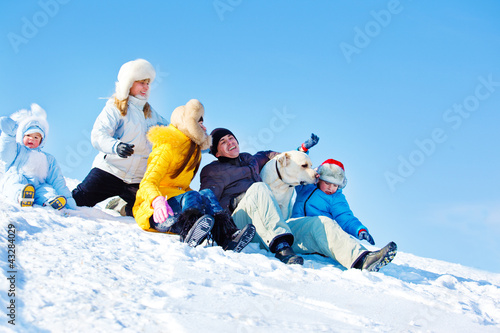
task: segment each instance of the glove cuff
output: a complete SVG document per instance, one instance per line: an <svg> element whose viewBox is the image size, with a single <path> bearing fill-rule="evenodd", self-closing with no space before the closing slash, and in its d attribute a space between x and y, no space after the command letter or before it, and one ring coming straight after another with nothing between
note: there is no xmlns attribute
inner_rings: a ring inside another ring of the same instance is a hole
<svg viewBox="0 0 500 333"><path fill-rule="evenodd" d="M358 237L360 233L364 231L364 232L368 232L367 231L366 229L360 229L358 232Z"/></svg>
<svg viewBox="0 0 500 333"><path fill-rule="evenodd" d="M308 147L307 149L304 143L302 143L301 146L302 150L305 152L309 151L308 150Z"/></svg>

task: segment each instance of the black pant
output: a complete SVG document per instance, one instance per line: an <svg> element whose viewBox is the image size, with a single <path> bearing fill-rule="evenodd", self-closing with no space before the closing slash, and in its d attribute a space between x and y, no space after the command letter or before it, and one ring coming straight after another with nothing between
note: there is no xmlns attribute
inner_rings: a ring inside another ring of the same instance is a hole
<svg viewBox="0 0 500 333"><path fill-rule="evenodd" d="M92 207L104 200L114 196L119 196L127 202L125 209L127 215L132 217L132 208L135 202L136 194L139 187L139 183L129 184L119 178L109 173L97 168L93 168L82 182L72 191L72 195L78 206L87 206Z"/></svg>

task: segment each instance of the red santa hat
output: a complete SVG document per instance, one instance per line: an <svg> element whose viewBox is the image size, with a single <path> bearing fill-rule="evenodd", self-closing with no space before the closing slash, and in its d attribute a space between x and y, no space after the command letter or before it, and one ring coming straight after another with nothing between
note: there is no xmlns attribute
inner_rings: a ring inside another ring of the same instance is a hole
<svg viewBox="0 0 500 333"><path fill-rule="evenodd" d="M321 180L338 185L341 189L345 187L347 182L347 179L345 175L345 170L343 164L339 161L332 159L328 159L322 163L318 168L317 172L319 173Z"/></svg>

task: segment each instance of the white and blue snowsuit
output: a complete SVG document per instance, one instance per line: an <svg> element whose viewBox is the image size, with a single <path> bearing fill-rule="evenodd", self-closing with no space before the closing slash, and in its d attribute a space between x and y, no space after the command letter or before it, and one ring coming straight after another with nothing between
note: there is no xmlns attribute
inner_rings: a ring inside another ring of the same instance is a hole
<svg viewBox="0 0 500 333"><path fill-rule="evenodd" d="M48 130L48 125L45 119L45 112L36 105L32 105L32 110L37 108L44 114L42 119L39 114L35 115L30 111L22 110L12 115L17 122L9 117L4 117L0 118L0 159L4 165L3 175L0 180L0 191L8 198L18 203L21 193L26 184L31 184L35 187L35 191L34 204L42 205L58 196L63 196L67 199L66 208L76 209L76 204L67 186L64 178L55 158L51 155L41 150L47 138ZM37 127L42 135L43 139L39 146L34 149L30 149L23 144L23 139L27 129Z"/></svg>

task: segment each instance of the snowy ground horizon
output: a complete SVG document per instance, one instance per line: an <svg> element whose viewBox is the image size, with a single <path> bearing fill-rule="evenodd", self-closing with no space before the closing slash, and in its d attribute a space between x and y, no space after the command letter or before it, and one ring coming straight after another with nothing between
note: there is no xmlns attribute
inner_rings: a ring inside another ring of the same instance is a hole
<svg viewBox="0 0 500 333"><path fill-rule="evenodd" d="M132 218L119 216L101 206L92 208L82 207L75 211L56 211L44 207L21 208L6 201L1 197L0 213L2 226L2 301L4 312L0 332L325 332L500 332L500 274L480 270L429 258L424 258L400 251L392 263L375 273L347 270L331 259L315 255L307 255L303 266L285 265L253 243L240 253L224 252L220 247L202 246L191 248L182 243L174 236L142 231ZM11 323L13 311L15 326Z"/></svg>

